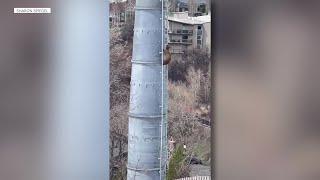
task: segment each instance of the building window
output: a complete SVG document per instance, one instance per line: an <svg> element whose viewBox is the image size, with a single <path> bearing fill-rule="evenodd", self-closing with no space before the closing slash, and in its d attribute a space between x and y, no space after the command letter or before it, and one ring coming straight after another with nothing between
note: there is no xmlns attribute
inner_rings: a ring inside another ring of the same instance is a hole
<svg viewBox="0 0 320 180"><path fill-rule="evenodd" d="M183 41L184 40L187 40L188 38L188 36L182 36Z"/></svg>
<svg viewBox="0 0 320 180"><path fill-rule="evenodd" d="M199 50L202 46L202 40L201 39L197 39L197 47Z"/></svg>
<svg viewBox="0 0 320 180"><path fill-rule="evenodd" d="M183 35L184 34L186 34L190 31L186 30L182 30Z"/></svg>
<svg viewBox="0 0 320 180"><path fill-rule="evenodd" d="M125 14L126 13L122 12L120 14L120 22L125 22Z"/></svg>
<svg viewBox="0 0 320 180"><path fill-rule="evenodd" d="M198 40L201 40L202 38L199 34L197 37Z"/></svg>
<svg viewBox="0 0 320 180"><path fill-rule="evenodd" d="M198 30L201 30L202 28L200 24L198 27Z"/></svg>

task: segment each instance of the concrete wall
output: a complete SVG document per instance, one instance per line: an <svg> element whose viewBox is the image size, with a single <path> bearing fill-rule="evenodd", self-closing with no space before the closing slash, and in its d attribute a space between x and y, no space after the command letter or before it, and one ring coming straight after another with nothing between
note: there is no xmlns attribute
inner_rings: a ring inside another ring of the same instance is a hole
<svg viewBox="0 0 320 180"><path fill-rule="evenodd" d="M171 13L172 17L182 19L187 19L188 17L188 11L184 11L186 12L175 12Z"/></svg>
<svg viewBox="0 0 320 180"><path fill-rule="evenodd" d="M203 48L208 47L210 50L211 44L211 24L210 22L202 24L195 24L193 25L189 24L185 24L178 22L173 21L169 21L169 31L178 30L176 29L187 30L193 30L193 34L192 35L188 35L188 40L192 40L192 44L174 43L170 43L172 53L176 53L184 49L190 49L197 48L197 36L198 26L202 26L202 46ZM182 19L186 19L189 17L188 16L187 12L177 12L171 14L172 17ZM169 33L170 40L182 40L182 34L173 34Z"/></svg>
<svg viewBox="0 0 320 180"><path fill-rule="evenodd" d="M195 33L195 29L193 25L184 24L177 22L170 21L169 24L169 29L170 31L175 30L181 29L182 30L193 30L193 34L189 34L188 36L188 40L192 40L193 44L195 41L194 35ZM174 43L170 43L171 49L173 53L181 52L182 50L186 48L190 49L193 48L193 45L189 44ZM173 40L182 40L182 34L169 34L169 38Z"/></svg>
<svg viewBox="0 0 320 180"><path fill-rule="evenodd" d="M185 28L185 30L191 30L193 29L193 25L188 24L184 24L179 22L170 21L169 24L170 30L172 29L177 30L175 29L179 29L183 30L181 29Z"/></svg>
<svg viewBox="0 0 320 180"><path fill-rule="evenodd" d="M204 24L203 25L204 32L203 35L203 44L206 45L210 50L211 44L211 23L206 23Z"/></svg>

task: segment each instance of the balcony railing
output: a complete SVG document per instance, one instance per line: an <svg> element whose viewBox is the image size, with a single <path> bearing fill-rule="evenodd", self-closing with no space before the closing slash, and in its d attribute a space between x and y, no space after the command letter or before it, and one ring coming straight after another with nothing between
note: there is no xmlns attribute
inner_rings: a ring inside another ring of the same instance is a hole
<svg viewBox="0 0 320 180"><path fill-rule="evenodd" d="M172 54L181 54L185 53L185 50L179 49L172 49L170 50Z"/></svg>
<svg viewBox="0 0 320 180"><path fill-rule="evenodd" d="M185 30L178 29L174 30L169 30L170 35L171 34L175 34L188 35L192 35L193 34L193 30Z"/></svg>
<svg viewBox="0 0 320 180"><path fill-rule="evenodd" d="M168 43L181 43L188 44L192 44L192 40L185 39L177 40L172 39L168 41L170 42Z"/></svg>
<svg viewBox="0 0 320 180"><path fill-rule="evenodd" d="M192 44L192 40L182 39L182 43L188 43Z"/></svg>

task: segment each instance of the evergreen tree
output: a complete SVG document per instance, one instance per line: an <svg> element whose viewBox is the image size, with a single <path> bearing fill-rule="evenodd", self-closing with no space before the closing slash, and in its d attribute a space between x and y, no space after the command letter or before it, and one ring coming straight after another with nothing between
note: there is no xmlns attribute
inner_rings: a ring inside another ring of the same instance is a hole
<svg viewBox="0 0 320 180"><path fill-rule="evenodd" d="M169 163L169 167L167 173L166 180L173 180L177 178L177 174L176 170L179 166L182 161L184 160L185 156L183 153L182 147L180 146L178 146L174 152L171 158Z"/></svg>

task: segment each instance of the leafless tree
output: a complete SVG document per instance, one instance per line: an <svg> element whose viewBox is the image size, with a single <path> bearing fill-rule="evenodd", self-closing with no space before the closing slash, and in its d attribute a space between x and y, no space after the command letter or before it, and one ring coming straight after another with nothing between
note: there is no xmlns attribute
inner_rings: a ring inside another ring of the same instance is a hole
<svg viewBox="0 0 320 180"><path fill-rule="evenodd" d="M202 100L207 103L210 103L211 95L211 79L212 77L211 72L211 68L210 68L209 69L202 77L201 75L201 86L203 87L201 92ZM210 67L210 62L209 64L209 68Z"/></svg>
<svg viewBox="0 0 320 180"><path fill-rule="evenodd" d="M194 67L190 67L188 73L186 77L188 84L188 86L192 92L194 97L196 98L200 97L199 96L201 85L201 79L203 78L203 74L200 69L196 70Z"/></svg>
<svg viewBox="0 0 320 180"><path fill-rule="evenodd" d="M182 144L186 144L188 149L192 149L199 144L204 144L209 143L210 137L210 131L204 131L204 129L199 122L199 117L196 111L198 107L205 107L206 110L208 110L206 103L203 103L202 100L206 95L210 89L210 71L207 71L207 73L203 73L201 69L197 69L191 66L188 70L186 76L186 82L177 81L179 82L169 81L168 87L169 95L168 130L169 134L167 135L174 137L177 143ZM183 166L183 168L179 170L183 175L183 171L188 168ZM207 149L203 151L210 151L210 149Z"/></svg>
<svg viewBox="0 0 320 180"><path fill-rule="evenodd" d="M191 168L190 164L189 164L184 160L179 164L181 165L177 166L176 170L177 174L177 178L189 177L190 174L189 174L191 170Z"/></svg>
<svg viewBox="0 0 320 180"><path fill-rule="evenodd" d="M198 138L202 138L201 134L202 134L197 126L197 121L196 114L194 108L197 103L197 98L193 95L193 91L187 86L183 83L174 83L170 82L168 86L169 90L169 107L168 118L169 116L168 123L169 123L168 128L168 135L173 137L180 143L186 144L194 142L198 140ZM195 136L193 135L199 133L199 136Z"/></svg>
<svg viewBox="0 0 320 180"><path fill-rule="evenodd" d="M194 49L186 50L184 54L182 55L186 57L181 59L177 56L172 56L172 61L170 64L168 73L169 75L169 79L173 81L180 81L187 82L186 77L188 73L189 68L192 67L196 70L200 69L204 74L208 73L211 61L210 58L211 55L209 49L205 47L206 48L200 49Z"/></svg>
<svg viewBox="0 0 320 180"><path fill-rule="evenodd" d="M127 144L128 120L129 99L130 91L131 62L131 52L129 47L132 46L126 42L121 39L121 27L115 26L110 29L110 96L110 152L111 160L110 164L116 167L115 172L109 173L112 175L120 175L121 178L125 177L122 171L126 171L126 159L123 157L125 153ZM114 168L110 169L114 170Z"/></svg>

